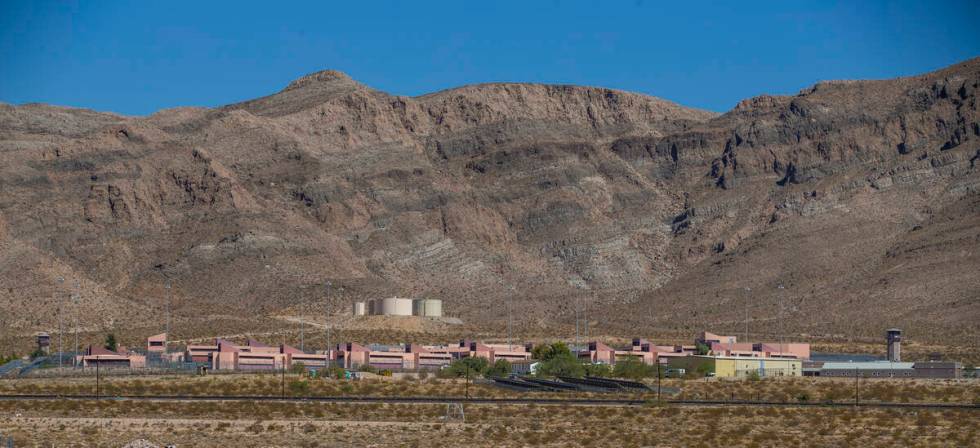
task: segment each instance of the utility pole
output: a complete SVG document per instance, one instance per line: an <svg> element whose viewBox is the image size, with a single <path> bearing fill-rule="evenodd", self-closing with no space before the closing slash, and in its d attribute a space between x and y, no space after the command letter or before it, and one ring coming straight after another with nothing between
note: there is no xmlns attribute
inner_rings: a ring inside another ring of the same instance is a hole
<svg viewBox="0 0 980 448"><path fill-rule="evenodd" d="M661 365L658 358L656 361L657 363L657 397L658 403L662 401L661 396L661 380L662 374L661 369Z"/></svg>
<svg viewBox="0 0 980 448"><path fill-rule="evenodd" d="M59 344L59 371L63 364L63 354L64 350L63 343L63 306L59 305L58 308L58 322ZM58 300L59 291L64 281L64 278L59 276L56 280L59 287L55 290L54 298L56 304Z"/></svg>
<svg viewBox="0 0 980 448"><path fill-rule="evenodd" d="M858 407L860 405L859 398L859 381L860 377L859 374L859 370L856 366L855 371L855 407Z"/></svg>
<svg viewBox="0 0 980 448"><path fill-rule="evenodd" d="M96 377L97 381L96 388L96 400L100 399L100 358L97 354L96 359L96 373L97 373Z"/></svg>

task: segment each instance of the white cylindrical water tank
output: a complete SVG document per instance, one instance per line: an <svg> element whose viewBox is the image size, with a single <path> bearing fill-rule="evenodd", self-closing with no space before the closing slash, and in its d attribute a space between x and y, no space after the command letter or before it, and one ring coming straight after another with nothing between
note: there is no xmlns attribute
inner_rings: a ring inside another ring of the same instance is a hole
<svg viewBox="0 0 980 448"><path fill-rule="evenodd" d="M413 301L413 315L423 317L442 317L442 305L441 300L435 299L417 299Z"/></svg>
<svg viewBox="0 0 980 448"><path fill-rule="evenodd" d="M356 316L362 316L366 314L366 306L365 302L361 301L357 301L359 302L354 302L353 307L353 315Z"/></svg>
<svg viewBox="0 0 980 448"><path fill-rule="evenodd" d="M424 312L423 316L430 317L442 317L442 304L441 300L435 299L425 299L423 308Z"/></svg>
<svg viewBox="0 0 980 448"><path fill-rule="evenodd" d="M386 298L380 300L380 314L396 316L412 316L413 304L411 299L403 298Z"/></svg>

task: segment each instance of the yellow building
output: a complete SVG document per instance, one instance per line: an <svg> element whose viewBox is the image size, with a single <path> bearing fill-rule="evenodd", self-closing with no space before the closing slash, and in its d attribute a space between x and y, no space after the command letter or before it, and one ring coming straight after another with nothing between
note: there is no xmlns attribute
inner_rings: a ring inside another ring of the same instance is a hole
<svg viewBox="0 0 980 448"><path fill-rule="evenodd" d="M668 365L670 369L684 369L686 374L700 376L712 374L717 377L731 378L735 377L744 378L756 375L760 377L773 377L788 376L797 377L802 376L802 363L800 359L781 358L743 357L720 356L688 356L671 358Z"/></svg>

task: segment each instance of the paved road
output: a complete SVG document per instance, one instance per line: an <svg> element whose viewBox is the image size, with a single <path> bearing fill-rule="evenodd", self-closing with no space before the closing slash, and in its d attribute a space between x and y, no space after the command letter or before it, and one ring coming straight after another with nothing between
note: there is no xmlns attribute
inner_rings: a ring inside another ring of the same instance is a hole
<svg viewBox="0 0 980 448"><path fill-rule="evenodd" d="M263 401L345 403L433 404L463 403L478 405L531 405L639 406L653 404L655 401L636 399L547 398L475 398L453 397L410 397L354 396L288 397L270 396L199 396L177 395L142 396L113 396L36 394L10 395L0 393L0 400L11 401L46 400L93 400L97 399L123 401L200 401L223 402L252 402ZM815 407L854 408L855 402L816 403L780 402L759 401L685 400L670 399L664 400L664 404L691 406ZM980 405L974 404L928 403L899 403L861 402L856 406L864 408L937 409L957 409L980 410Z"/></svg>

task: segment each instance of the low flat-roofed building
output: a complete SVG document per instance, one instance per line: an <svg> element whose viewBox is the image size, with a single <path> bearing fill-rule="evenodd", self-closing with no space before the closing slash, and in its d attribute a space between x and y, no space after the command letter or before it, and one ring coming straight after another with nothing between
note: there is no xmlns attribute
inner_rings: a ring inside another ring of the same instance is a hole
<svg viewBox="0 0 980 448"><path fill-rule="evenodd" d="M956 362L932 361L916 362L912 366L916 377L921 378L957 378L961 377L962 365Z"/></svg>
<svg viewBox="0 0 980 448"><path fill-rule="evenodd" d="M818 376L827 377L853 377L858 376L872 378L912 378L915 376L914 363L908 362L870 361L866 362L824 362L820 369Z"/></svg>
<svg viewBox="0 0 980 448"><path fill-rule="evenodd" d="M413 362L416 368L421 369L439 369L446 365L448 365L455 359L452 353L444 349L447 347L437 347L433 350L426 346L410 343L405 346L405 352L413 354L414 357Z"/></svg>
<svg viewBox="0 0 980 448"><path fill-rule="evenodd" d="M753 350L754 344L742 342L743 343L727 343L711 342L709 346L711 354L719 356L728 356L757 357L763 355L760 353Z"/></svg>
<svg viewBox="0 0 980 448"><path fill-rule="evenodd" d="M753 344L753 351L764 353L764 357L792 358L805 359L810 359L810 344L806 343L780 343L761 343Z"/></svg>
<svg viewBox="0 0 980 448"><path fill-rule="evenodd" d="M336 351L336 360L339 366L349 369L355 368L356 366L368 364L368 360L369 350L365 347L356 343L350 342L343 344L338 344Z"/></svg>
<svg viewBox="0 0 980 448"><path fill-rule="evenodd" d="M581 351L577 354L579 359L587 362L614 365L618 362L624 361L628 359L632 359L648 365L653 365L657 363L659 353L654 346L642 342L638 345L631 346L629 350L617 350L605 344L598 341L592 341L588 343L587 351Z"/></svg>
<svg viewBox="0 0 980 448"><path fill-rule="evenodd" d="M486 344L472 341L468 342L469 348L469 354L464 356L481 357L487 359L489 363L493 363L500 359L506 360L510 362L531 359L532 353L526 350L526 346L519 344ZM467 345L467 341L460 341L461 346Z"/></svg>
<svg viewBox="0 0 980 448"><path fill-rule="evenodd" d="M86 350L84 354L77 357L77 363L83 367L118 368L142 368L146 366L146 360L145 356L129 352L123 348L118 351L112 351L101 347L93 346L89 346Z"/></svg>
<svg viewBox="0 0 980 448"><path fill-rule="evenodd" d="M802 376L802 361L794 358L731 357L727 356L713 356L693 355L693 356L670 358L668 366L673 370L682 369L686 372L701 372L723 378L743 378L755 375L762 377L781 377L785 376L794 377Z"/></svg>
<svg viewBox="0 0 980 448"><path fill-rule="evenodd" d="M812 361L804 360L802 366L803 376L819 376L823 365L825 361Z"/></svg>
<svg viewBox="0 0 980 448"><path fill-rule="evenodd" d="M212 353L218 352L219 348L218 344L195 344L186 346L185 361L197 363L210 363Z"/></svg>
<svg viewBox="0 0 980 448"><path fill-rule="evenodd" d="M368 364L375 368L392 370L407 369L415 369L415 358L414 354L401 351L375 351L373 350L368 353Z"/></svg>
<svg viewBox="0 0 980 448"><path fill-rule="evenodd" d="M167 337L167 333L163 333L154 335L147 338L147 347L146 349L148 353L163 353L166 351Z"/></svg>
<svg viewBox="0 0 980 448"><path fill-rule="evenodd" d="M704 331L699 334L695 339L696 343L704 344L710 346L711 342L720 343L737 343L737 336L730 336L718 335L710 332Z"/></svg>
<svg viewBox="0 0 980 448"><path fill-rule="evenodd" d="M709 354L720 356L747 357L774 358L787 358L810 359L810 344L794 342L774 342L752 343L745 341L739 343L735 336L725 336L703 331L695 340L696 344L704 344L709 350Z"/></svg>
<svg viewBox="0 0 980 448"><path fill-rule="evenodd" d="M511 362L511 374L520 376L534 374L537 370L538 362L533 360L520 360Z"/></svg>

